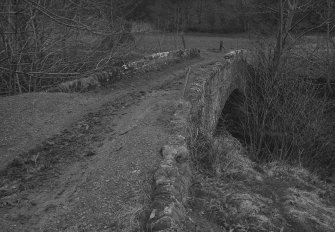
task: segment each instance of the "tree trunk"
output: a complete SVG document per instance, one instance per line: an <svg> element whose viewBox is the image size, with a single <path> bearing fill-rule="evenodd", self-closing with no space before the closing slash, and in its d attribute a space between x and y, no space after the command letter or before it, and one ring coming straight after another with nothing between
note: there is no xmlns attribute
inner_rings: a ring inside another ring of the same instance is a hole
<svg viewBox="0 0 335 232"><path fill-rule="evenodd" d="M279 0L279 26L276 44L274 51L274 53L272 71L274 75L277 75L280 67L284 48L286 43L287 36L288 36L291 29L293 18L294 17L297 6L297 1L295 0L289 0L287 1L288 5L288 7L286 19L284 19L284 9L283 0Z"/></svg>
<svg viewBox="0 0 335 232"><path fill-rule="evenodd" d="M9 79L10 89L9 91L15 94L16 92L16 75L15 75L17 67L17 59L15 54L17 53L18 49L17 27L16 18L16 13L15 14L12 12L16 12L16 3L15 0L7 0L7 5L8 9L7 9L9 13L7 18L8 22L6 30L9 33L5 36L7 37L7 53L9 60Z"/></svg>
<svg viewBox="0 0 335 232"><path fill-rule="evenodd" d="M331 40L330 29L331 12L332 6L332 0L327 0L327 5L328 9L327 14L327 37L326 41L327 51L327 85L329 93L332 94L333 92L331 84L331 75L332 73L331 68L332 70L331 64L332 66L331 57L331 51L330 44Z"/></svg>
<svg viewBox="0 0 335 232"><path fill-rule="evenodd" d="M202 23L202 19L203 5L203 0L199 0L198 8L197 10L198 24L201 24Z"/></svg>

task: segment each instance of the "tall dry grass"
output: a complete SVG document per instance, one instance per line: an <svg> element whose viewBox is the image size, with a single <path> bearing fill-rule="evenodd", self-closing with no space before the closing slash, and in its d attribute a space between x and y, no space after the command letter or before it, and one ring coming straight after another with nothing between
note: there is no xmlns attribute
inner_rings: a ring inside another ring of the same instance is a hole
<svg viewBox="0 0 335 232"><path fill-rule="evenodd" d="M259 46L253 52L252 72L244 78L246 86L244 93L244 101L235 101L240 104L234 108L236 109L235 116L236 116L234 129L239 130L240 138L246 144L250 154L254 160L261 161L284 161L305 166L313 170L318 171L325 172L325 170L331 171L335 166L335 146L334 119L331 119L331 112L334 111L334 102L325 94L320 93L320 87L313 82L308 80L313 79L313 76L305 76L304 78L297 76L295 72L298 64L301 69L301 62L292 58L289 50L281 59L281 65L275 72L272 68L273 57L272 48L268 46ZM308 66L302 68L308 69ZM320 60L317 62L324 62Z"/></svg>

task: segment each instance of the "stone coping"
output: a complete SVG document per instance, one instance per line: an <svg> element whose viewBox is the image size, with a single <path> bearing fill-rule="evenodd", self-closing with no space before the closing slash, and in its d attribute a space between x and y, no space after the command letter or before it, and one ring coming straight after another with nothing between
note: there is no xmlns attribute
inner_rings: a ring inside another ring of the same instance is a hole
<svg viewBox="0 0 335 232"><path fill-rule="evenodd" d="M157 70L166 65L174 63L182 60L195 58L200 56L200 51L197 49L186 49L184 50L177 50L165 52L157 53L147 56L139 60L134 62L130 62L122 67L111 67L109 71L96 72L86 77L81 78L64 82L55 87L48 89L47 92L83 92L97 88L103 86L107 86L112 84L116 81L121 79L126 76L133 75L140 72L145 72Z"/></svg>

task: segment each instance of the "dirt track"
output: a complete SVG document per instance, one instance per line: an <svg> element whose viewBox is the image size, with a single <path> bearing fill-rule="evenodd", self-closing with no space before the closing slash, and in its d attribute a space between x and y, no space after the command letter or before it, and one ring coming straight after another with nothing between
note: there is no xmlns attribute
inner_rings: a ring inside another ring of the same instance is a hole
<svg viewBox="0 0 335 232"><path fill-rule="evenodd" d="M143 75L131 80L125 80L118 84L110 94L107 89L97 97L95 102L89 98L86 109L79 110L70 117L66 117L57 123L62 132L57 134L57 129L51 132L44 128L48 133L43 137L37 140L33 140L26 149L34 148L27 153L22 154L12 162L11 166L1 171L0 188L0 224L3 231L129 231L136 230L142 213L150 196L151 173L161 158L158 151L165 142L169 134L169 120L174 111L174 103L180 96L186 67L200 62L205 59L197 59L178 64L162 71ZM91 112L82 117L89 108ZM44 143L38 143L47 137Z"/></svg>

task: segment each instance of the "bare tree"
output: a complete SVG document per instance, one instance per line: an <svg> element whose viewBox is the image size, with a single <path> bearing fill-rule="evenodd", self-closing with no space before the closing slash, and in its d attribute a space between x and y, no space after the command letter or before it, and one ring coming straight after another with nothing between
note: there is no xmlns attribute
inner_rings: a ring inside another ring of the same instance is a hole
<svg viewBox="0 0 335 232"><path fill-rule="evenodd" d="M3 10L0 15L0 70L2 77L0 81L0 94L13 94L41 90L69 78L73 78L79 75L83 75L95 69L105 69L119 60L130 51L131 47L125 43L132 43L131 29L126 17L132 13L140 1L130 0L99 0L94 2L87 0L73 0L69 1L57 0L7 0L0 3ZM101 45L106 38L112 42L102 49Z"/></svg>

